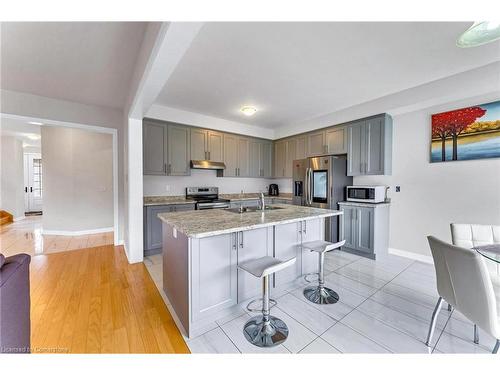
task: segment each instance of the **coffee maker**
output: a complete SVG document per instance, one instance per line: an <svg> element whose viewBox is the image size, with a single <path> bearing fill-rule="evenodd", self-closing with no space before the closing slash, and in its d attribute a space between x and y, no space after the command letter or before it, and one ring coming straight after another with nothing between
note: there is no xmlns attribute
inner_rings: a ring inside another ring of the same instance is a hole
<svg viewBox="0 0 500 375"><path fill-rule="evenodd" d="M278 196L279 194L279 189L277 184L270 184L269 186L269 190L268 195L271 196Z"/></svg>

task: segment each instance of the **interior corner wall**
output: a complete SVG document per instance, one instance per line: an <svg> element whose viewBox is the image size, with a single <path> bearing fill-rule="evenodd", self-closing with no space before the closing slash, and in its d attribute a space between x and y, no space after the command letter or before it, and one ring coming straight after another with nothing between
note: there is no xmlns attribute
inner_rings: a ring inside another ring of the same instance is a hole
<svg viewBox="0 0 500 375"><path fill-rule="evenodd" d="M489 102L488 101L465 101L453 102L393 117L393 163L391 176L362 176L354 178L354 185L385 185L390 186L389 194L391 198L390 221L390 248L423 255L431 255L426 237L431 234L445 241L451 241L450 223L471 223L500 225L500 159L491 159L430 163L431 114ZM401 186L401 192L395 193L395 185Z"/></svg>
<svg viewBox="0 0 500 375"><path fill-rule="evenodd" d="M112 135L72 128L62 127L42 126L41 131L43 162L43 208L43 231L68 232L88 232L112 228L114 223L113 198L113 154Z"/></svg>
<svg viewBox="0 0 500 375"><path fill-rule="evenodd" d="M0 153L1 153L0 164L1 173L0 192L1 209L13 215L14 219L19 219L24 217L25 208L24 205L24 172L23 149L22 141L10 136L1 136Z"/></svg>

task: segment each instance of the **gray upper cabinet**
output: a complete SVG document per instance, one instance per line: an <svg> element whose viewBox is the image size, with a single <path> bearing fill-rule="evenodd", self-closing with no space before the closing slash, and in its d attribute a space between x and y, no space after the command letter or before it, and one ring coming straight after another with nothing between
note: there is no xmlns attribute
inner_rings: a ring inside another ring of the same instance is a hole
<svg viewBox="0 0 500 375"><path fill-rule="evenodd" d="M295 157L293 160L303 159L307 157L307 137L305 136L298 136L300 137L296 137L296 152Z"/></svg>
<svg viewBox="0 0 500 375"><path fill-rule="evenodd" d="M207 133L207 142L208 160L219 162L223 162L224 159L223 154L223 134L219 132L209 131Z"/></svg>
<svg viewBox="0 0 500 375"><path fill-rule="evenodd" d="M167 175L178 176L190 175L190 130L188 127L173 125L168 125L168 154Z"/></svg>
<svg viewBox="0 0 500 375"><path fill-rule="evenodd" d="M206 150L206 139L207 133L205 130L201 129L192 128L190 135L191 159L194 160L206 160L208 156Z"/></svg>
<svg viewBox="0 0 500 375"><path fill-rule="evenodd" d="M347 132L348 164L348 170L347 172L349 176L366 175L378 175L391 174L392 168L392 121L389 116L385 115L375 117L348 125Z"/></svg>
<svg viewBox="0 0 500 375"><path fill-rule="evenodd" d="M314 156L322 155L326 153L325 135L325 131L321 131L317 132L311 133L307 135L307 153L309 157Z"/></svg>
<svg viewBox="0 0 500 375"><path fill-rule="evenodd" d="M228 134L224 134L224 162L226 167L223 173L224 176L234 177L237 176L238 170L238 138L236 135Z"/></svg>
<svg viewBox="0 0 500 375"><path fill-rule="evenodd" d="M224 162L226 166L222 176L239 177L246 177L250 176L250 139L245 137L240 137L236 135L228 134L224 134Z"/></svg>
<svg viewBox="0 0 500 375"><path fill-rule="evenodd" d="M265 177L267 178L272 177L272 157L273 147L272 142L268 141L264 141L261 143L260 152L260 169L262 170L261 177Z"/></svg>
<svg viewBox="0 0 500 375"><path fill-rule="evenodd" d="M191 151L191 160L208 160L222 162L224 149L223 144L223 135L222 133L209 130L193 128L191 131L190 141Z"/></svg>
<svg viewBox="0 0 500 375"><path fill-rule="evenodd" d="M250 176L255 177L260 177L261 173L260 162L261 142L260 142L256 140L252 140L251 139L249 148L250 146L249 152L250 158L249 162L250 166L249 165L250 171Z"/></svg>
<svg viewBox="0 0 500 375"><path fill-rule="evenodd" d="M143 125L143 174L148 175L166 175L167 157L167 127L162 123L146 120L144 120Z"/></svg>
<svg viewBox="0 0 500 375"><path fill-rule="evenodd" d="M269 141L258 140L252 139L249 145L249 166L250 170L249 177L271 177L272 171L272 143Z"/></svg>
<svg viewBox="0 0 500 375"><path fill-rule="evenodd" d="M250 177L250 140L247 138L239 137L238 142L238 177Z"/></svg>
<svg viewBox="0 0 500 375"><path fill-rule="evenodd" d="M285 175L286 148L287 144L286 141L279 141L275 143L274 156L274 177L284 177Z"/></svg>
<svg viewBox="0 0 500 375"><path fill-rule="evenodd" d="M364 121L352 124L347 128L348 136L348 155L347 176L357 176L362 174L362 160L364 156L363 150L362 139L361 135L363 131L364 127Z"/></svg>
<svg viewBox="0 0 500 375"><path fill-rule="evenodd" d="M328 154L347 154L347 132L345 127L334 127L329 129L325 132L326 142L326 149Z"/></svg>
<svg viewBox="0 0 500 375"><path fill-rule="evenodd" d="M293 162L296 158L296 151L297 147L296 146L297 142L296 138L292 138L292 139L287 140L286 145L285 169L285 177L287 177L291 178L293 175Z"/></svg>
<svg viewBox="0 0 500 375"><path fill-rule="evenodd" d="M189 165L190 157L190 145L189 136L190 132L189 128L178 124L156 121L144 120L143 125L143 174L148 175L170 175L181 176L190 174L190 169Z"/></svg>

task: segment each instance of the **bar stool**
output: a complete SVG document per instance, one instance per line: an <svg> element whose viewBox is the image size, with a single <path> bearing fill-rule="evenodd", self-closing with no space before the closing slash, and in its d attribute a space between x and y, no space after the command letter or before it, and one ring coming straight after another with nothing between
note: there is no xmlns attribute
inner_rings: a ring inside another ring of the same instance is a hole
<svg viewBox="0 0 500 375"><path fill-rule="evenodd" d="M345 240L335 243L319 240L307 242L302 244L303 248L319 254L319 272L305 275L304 278L307 282L310 282L307 277L314 274L318 276L318 285L305 288L303 292L305 298L314 303L319 304L333 304L339 301L339 295L331 289L324 286L324 259L326 252L339 248L345 244Z"/></svg>
<svg viewBox="0 0 500 375"><path fill-rule="evenodd" d="M272 347L280 344L286 340L288 335L288 326L280 319L270 315L270 309L276 305L276 301L270 299L269 276L276 272L288 267L295 263L296 259L295 257L286 261L282 261L273 257L267 256L244 262L238 265L239 268L262 280L262 298L260 299L251 301L247 306L248 311L261 311L262 315L253 317L245 323L243 331L246 338L250 343L259 347ZM251 309L250 306L254 301L262 300L262 309Z"/></svg>

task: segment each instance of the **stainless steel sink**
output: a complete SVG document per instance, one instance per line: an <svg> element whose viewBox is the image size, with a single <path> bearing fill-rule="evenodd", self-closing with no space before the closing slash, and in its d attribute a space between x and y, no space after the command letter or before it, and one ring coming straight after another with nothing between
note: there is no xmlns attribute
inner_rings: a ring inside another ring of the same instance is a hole
<svg viewBox="0 0 500 375"><path fill-rule="evenodd" d="M226 211L236 213L242 214L243 213L257 212L262 211L259 206L249 206L247 207L241 207L231 208L225 209ZM284 207L270 206L266 205L264 208L264 212L267 211L279 209L281 209Z"/></svg>

